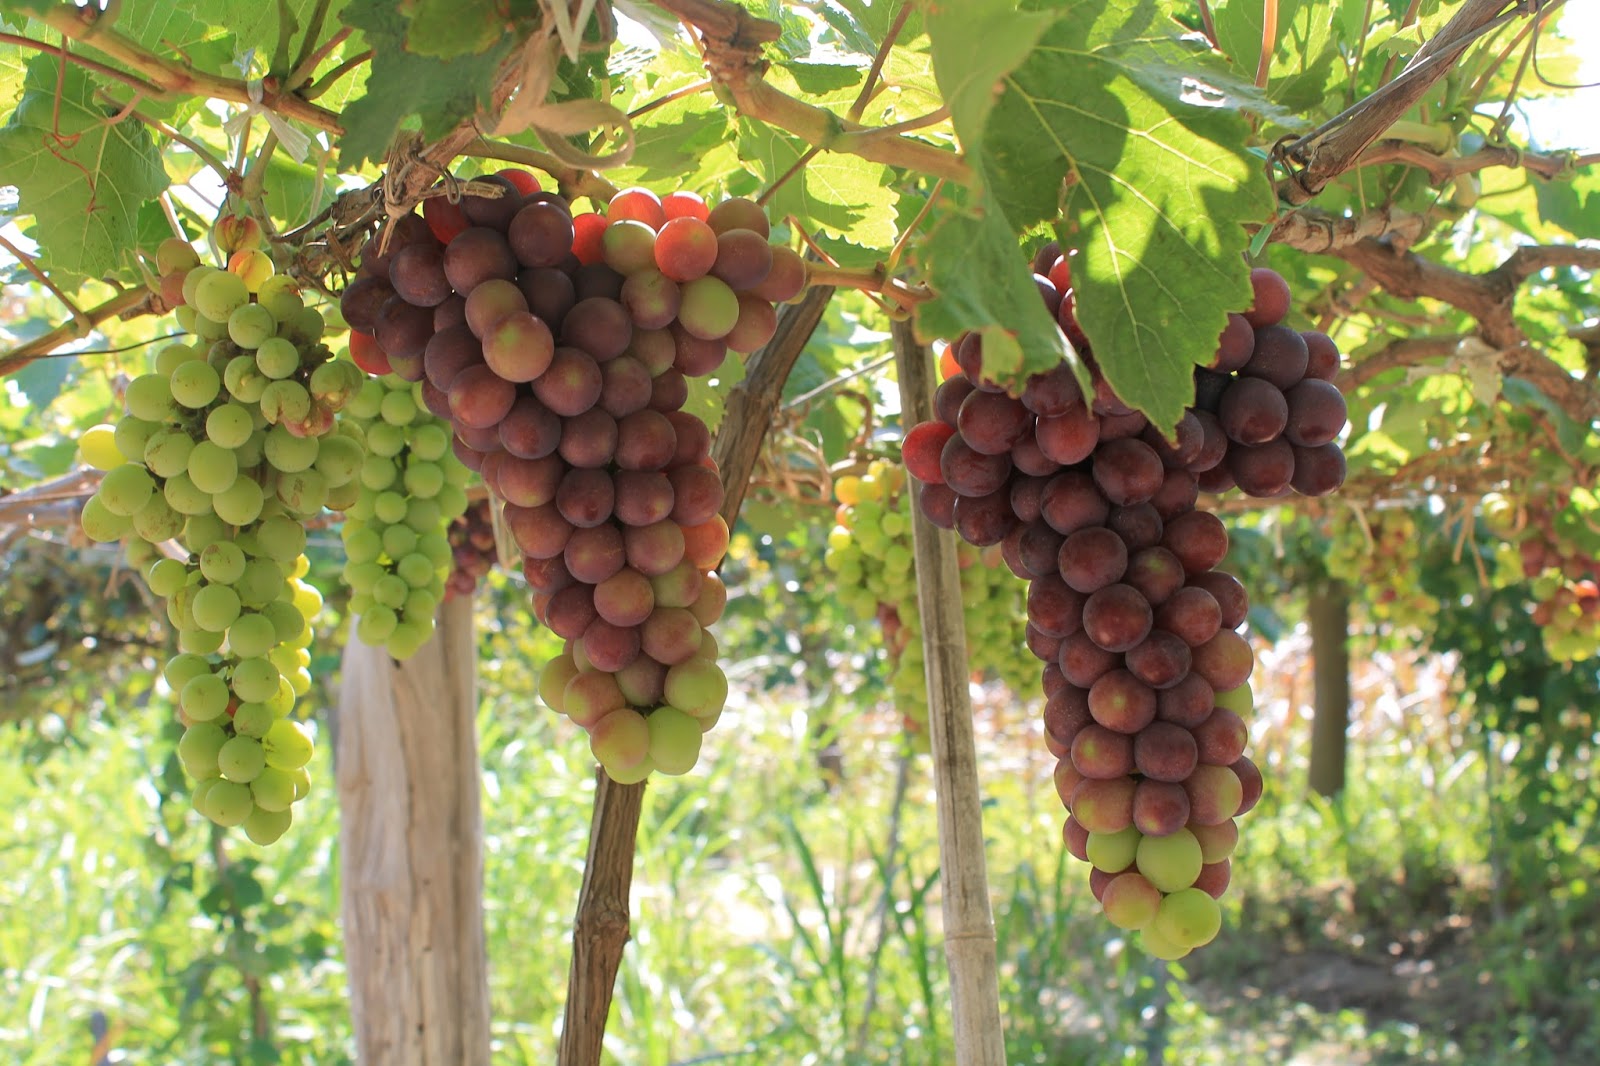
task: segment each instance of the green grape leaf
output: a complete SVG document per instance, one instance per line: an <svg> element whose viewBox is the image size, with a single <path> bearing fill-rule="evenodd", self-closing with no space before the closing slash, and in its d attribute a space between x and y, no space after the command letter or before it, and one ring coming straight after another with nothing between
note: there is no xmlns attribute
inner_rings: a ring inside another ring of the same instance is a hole
<svg viewBox="0 0 1600 1066"><path fill-rule="evenodd" d="M768 200L768 213L777 218L792 214L826 232L866 247L887 249L895 242L895 192L890 183L888 167L851 156L820 152L796 172L790 173L810 147L805 142L768 126L746 122L740 141L740 153L768 186L789 175Z"/></svg>
<svg viewBox="0 0 1600 1066"><path fill-rule="evenodd" d="M260 2L242 3L237 0L190 0L183 4L147 3L151 8L184 8L206 27L223 27L232 36L241 55L253 49L265 60L270 60L280 37L279 7L285 7L293 22L295 48L307 28L318 0L264 0ZM323 37L330 35L345 6L345 0L331 0L324 20Z"/></svg>
<svg viewBox="0 0 1600 1066"><path fill-rule="evenodd" d="M666 182L692 173L698 168L700 159L726 141L729 135L729 112L708 94L697 94L661 105L634 122L635 148L626 171L630 176L625 180L641 182Z"/></svg>
<svg viewBox="0 0 1600 1066"><path fill-rule="evenodd" d="M504 6L491 0L420 0L408 6L411 20L407 41L409 50L418 55L445 58L480 54L505 34L505 19L496 9Z"/></svg>
<svg viewBox="0 0 1600 1066"><path fill-rule="evenodd" d="M688 379L688 397L681 409L700 418L714 434L724 414L725 401L728 394L745 376L745 356L730 352L721 365L713 374L703 377L692 377Z"/></svg>
<svg viewBox="0 0 1600 1066"><path fill-rule="evenodd" d="M1542 221L1559 227L1576 236L1592 235L1600 232L1600 175L1591 170L1585 170L1567 178L1550 181L1531 180L1537 202L1539 215Z"/></svg>
<svg viewBox="0 0 1600 1066"><path fill-rule="evenodd" d="M1002 78L1028 59L1041 37L1060 14L1018 12L1013 0L966 0L960 3L941 3L928 13L927 26L932 47L933 70L965 150L972 156L981 152L990 112L998 98Z"/></svg>
<svg viewBox="0 0 1600 1066"><path fill-rule="evenodd" d="M306 222L319 211L331 203L337 190L337 176L328 173L315 163L316 149L311 161L302 165L277 152L271 159L263 186L265 205L270 215L280 223L280 229L291 229Z"/></svg>
<svg viewBox="0 0 1600 1066"><path fill-rule="evenodd" d="M1097 362L1118 394L1165 431L1175 425L1192 399L1192 368L1210 357L1229 310L1246 307L1250 300L1244 221L1268 217L1273 195L1259 160L1244 147L1250 131L1241 117L1210 93L1198 98L1193 80L1180 75L1181 46L1162 23L1151 0L1112 0L1104 4L1081 3L1046 32L1024 63L1004 79L1005 88L992 110L982 152L972 158L990 182L994 198L1015 227L1025 227L1056 216L1063 178L1071 178L1058 231L1064 246L1079 250L1073 271L1078 321L1094 346Z"/></svg>
<svg viewBox="0 0 1600 1066"><path fill-rule="evenodd" d="M363 31L375 52L364 94L347 106L343 116L346 132L340 143L340 166L350 170L369 160L381 159L397 131L413 117L418 118L424 137L437 137L487 104L499 65L519 44L509 33L483 53L449 59L418 55L407 49L410 24L388 0L353 0L343 13L344 22Z"/></svg>
<svg viewBox="0 0 1600 1066"><path fill-rule="evenodd" d="M158 151L144 125L130 121L107 124L105 111L95 102L93 82L79 66L61 66L54 57L41 55L29 63L23 100L0 132L0 183L18 187L20 212L33 214L43 264L82 276L118 273L138 244L137 217L142 205L158 196L169 185Z"/></svg>
<svg viewBox="0 0 1600 1066"><path fill-rule="evenodd" d="M42 413L51 406L59 395L71 369L76 362L75 358L62 356L36 359L16 372L10 377L34 413Z"/></svg>
<svg viewBox="0 0 1600 1066"><path fill-rule="evenodd" d="M1070 347L1041 300L1011 226L999 212L990 211L980 216L950 209L939 216L920 251L926 278L936 297L917 306L915 319L918 335L927 342L937 338L953 340L966 329L982 331L984 374L999 382L1020 385L1030 374L1049 370L1070 355Z"/></svg>
<svg viewBox="0 0 1600 1066"><path fill-rule="evenodd" d="M1337 20L1329 17L1328 3L1313 3L1308 0L1278 0L1278 37L1269 72L1268 95L1278 104L1291 110L1307 111L1315 109L1322 102L1337 59L1342 61L1334 30ZM1233 60L1242 74L1253 77L1259 62L1262 42L1264 4L1259 0L1226 0L1213 9L1219 48ZM1337 1L1348 7L1348 0Z"/></svg>

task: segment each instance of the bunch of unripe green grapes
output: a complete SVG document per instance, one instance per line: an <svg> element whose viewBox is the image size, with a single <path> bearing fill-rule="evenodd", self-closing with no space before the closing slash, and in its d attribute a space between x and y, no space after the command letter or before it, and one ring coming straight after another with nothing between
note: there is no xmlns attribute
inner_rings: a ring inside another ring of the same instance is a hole
<svg viewBox="0 0 1600 1066"><path fill-rule="evenodd" d="M1593 657L1600 649L1600 537L1569 493L1561 492L1544 504L1529 500L1520 505L1499 493L1486 494L1481 508L1486 527L1497 536L1493 582L1500 589L1527 580L1535 602L1531 619L1539 626L1547 654L1558 662L1575 662Z"/></svg>
<svg viewBox="0 0 1600 1066"><path fill-rule="evenodd" d="M1343 581L1366 605L1374 621L1409 630L1428 630L1432 625L1439 609L1438 599L1426 591L1420 583L1422 546L1422 533L1413 514L1405 509L1387 508L1363 510L1361 521L1345 517L1332 526L1326 559L1328 574Z"/></svg>
<svg viewBox="0 0 1600 1066"><path fill-rule="evenodd" d="M410 659L433 634L436 610L443 596L454 559L446 530L468 508L464 485L470 473L452 453L449 423L421 407L421 387L392 374L367 380L340 416L341 431L355 434L367 451L358 479L362 491L346 511L340 534L347 554L343 575L352 592L350 609L357 617L355 633L366 644L384 647L394 659Z"/></svg>
<svg viewBox="0 0 1600 1066"><path fill-rule="evenodd" d="M305 577L305 522L327 507L353 502L365 453L359 440L332 432L334 416L361 384L363 374L350 362L335 361L321 341L323 322L287 279L272 276L266 258L245 257L238 272L203 267L187 244L164 244L159 257L166 265L185 264L178 315L194 341L161 348L152 370L127 384L123 419L88 430L79 441L83 458L105 475L82 511L82 528L97 543L133 537L153 545L175 542L179 557L154 557L144 574L151 590L163 598L181 650L163 669L186 728L177 753L197 783L192 796L197 810L222 826L243 825L249 838L264 845L278 839L291 823L290 805L308 792L312 739L291 716L296 698L309 691L310 623L322 601Z"/></svg>
<svg viewBox="0 0 1600 1066"><path fill-rule="evenodd" d="M928 711L921 624L912 546L911 503L903 467L876 459L861 476L847 475L835 480L835 525L829 535L823 564L838 580L828 591L862 620L875 619L881 626L891 667L889 683L906 728L919 750L926 750ZM963 543L958 549L969 663L974 674L997 676L1016 692L1023 692L1033 670L1021 639L1024 620L1022 588L1001 571L998 547L982 549Z"/></svg>
<svg viewBox="0 0 1600 1066"><path fill-rule="evenodd" d="M421 383L423 403L453 426L455 455L484 477L520 550L537 617L568 644L541 676L541 697L588 732L592 752L613 780L638 782L653 771L684 774L697 762L703 735L719 718L728 689L708 627L721 617L727 593L716 573L728 543L721 482L704 422L684 409L691 378L715 374L729 352L751 352L776 331L776 302L794 297L805 284L804 262L790 248L771 244L769 223L760 205L738 198L710 207L696 194L622 190L598 211L582 212L520 170L476 179L501 195L433 196L361 251L359 271L340 299L358 363Z"/></svg>

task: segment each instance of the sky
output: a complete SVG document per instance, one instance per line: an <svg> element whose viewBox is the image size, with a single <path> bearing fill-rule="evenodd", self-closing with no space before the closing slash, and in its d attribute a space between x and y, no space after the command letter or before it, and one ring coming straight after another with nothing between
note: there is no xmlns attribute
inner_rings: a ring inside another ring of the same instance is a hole
<svg viewBox="0 0 1600 1066"><path fill-rule="evenodd" d="M1532 131L1541 148L1548 150L1571 149L1583 152L1600 151L1600 122L1595 119L1596 106L1600 104L1600 86L1576 90L1560 99L1526 101L1518 108L1529 122L1523 129ZM1572 50L1581 57L1577 82L1585 85L1600 82L1600 4L1592 0L1568 0L1557 17L1562 34L1572 40L1582 43ZM1531 68L1524 79L1533 79Z"/></svg>

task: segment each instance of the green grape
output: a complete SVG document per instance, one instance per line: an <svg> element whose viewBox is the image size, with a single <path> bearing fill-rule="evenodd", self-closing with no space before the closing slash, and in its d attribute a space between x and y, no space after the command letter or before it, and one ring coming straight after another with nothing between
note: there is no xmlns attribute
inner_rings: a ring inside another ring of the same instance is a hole
<svg viewBox="0 0 1600 1066"><path fill-rule="evenodd" d="M292 815L288 810L272 811L256 805L243 821L243 826L247 837L254 843L260 846L268 846L279 840L290 827L292 823Z"/></svg>
<svg viewBox="0 0 1600 1066"><path fill-rule="evenodd" d="M374 501L374 514L380 520L388 524L397 524L403 520L406 513L406 499L398 493L391 491L382 491Z"/></svg>
<svg viewBox="0 0 1600 1066"><path fill-rule="evenodd" d="M327 510L343 512L360 498L362 490L358 482L352 480L343 484L329 486L325 503Z"/></svg>
<svg viewBox="0 0 1600 1066"><path fill-rule="evenodd" d="M312 681L310 673L303 669L295 669L286 674L294 694L299 697L304 697L310 692Z"/></svg>
<svg viewBox="0 0 1600 1066"><path fill-rule="evenodd" d="M197 628L179 629L179 648L182 652L207 655L217 652L222 645L223 637L222 632L212 632Z"/></svg>
<svg viewBox="0 0 1600 1066"><path fill-rule="evenodd" d="M466 495L459 484L448 481L452 467L465 471L465 467L454 462L446 467L447 482L441 489L435 498L445 516L452 519L465 513L468 503Z"/></svg>
<svg viewBox="0 0 1600 1066"><path fill-rule="evenodd" d="M1174 893L1190 887L1201 872L1203 852L1197 838L1187 829L1180 829L1169 836L1159 837L1144 836L1138 842L1136 851L1138 870L1159 889L1167 893Z"/></svg>
<svg viewBox="0 0 1600 1066"><path fill-rule="evenodd" d="M437 593L430 588L417 586L408 595L402 610L405 615L409 617L432 619L437 609L439 601ZM437 580L437 569L431 571Z"/></svg>
<svg viewBox="0 0 1600 1066"><path fill-rule="evenodd" d="M347 415L355 419L370 420L379 417L382 401L387 391L380 380L369 378L352 398L348 401L344 410Z"/></svg>
<svg viewBox="0 0 1600 1066"><path fill-rule="evenodd" d="M413 498L407 502L407 512L404 520L407 526L420 536L437 530L443 520L444 516L437 499L422 500Z"/></svg>
<svg viewBox="0 0 1600 1066"><path fill-rule="evenodd" d="M425 555L414 553L401 557L396 565L396 574L412 591L428 588L437 580L437 570ZM411 592L408 592L406 601L409 605Z"/></svg>
<svg viewBox="0 0 1600 1066"><path fill-rule="evenodd" d="M199 283L211 274L218 272L216 267L201 265L189 270L185 275L182 287L183 304L194 310L195 291ZM185 329L193 332L192 326L185 325Z"/></svg>
<svg viewBox="0 0 1600 1066"><path fill-rule="evenodd" d="M267 703L246 702L240 704L232 717L233 730L237 735L261 739L278 717Z"/></svg>
<svg viewBox="0 0 1600 1066"><path fill-rule="evenodd" d="M238 402L228 402L211 411L207 416L205 424L206 437L213 443L228 450L237 449L249 439L254 429L250 409Z"/></svg>
<svg viewBox="0 0 1600 1066"><path fill-rule="evenodd" d="M198 565L206 580L214 584L231 585L242 576L246 566L245 553L235 544L225 539L208 544L199 554Z"/></svg>
<svg viewBox="0 0 1600 1066"><path fill-rule="evenodd" d="M203 315L198 315L192 333L203 342L212 343L227 339L226 324L212 321Z"/></svg>
<svg viewBox="0 0 1600 1066"><path fill-rule="evenodd" d="M113 435L117 450L124 458L130 461L142 460L148 443L152 436L164 428L160 423L125 415L116 423Z"/></svg>
<svg viewBox="0 0 1600 1066"><path fill-rule="evenodd" d="M291 602L280 600L273 600L261 610L272 622L275 628L278 643L291 643L308 628L305 618Z"/></svg>
<svg viewBox="0 0 1600 1066"><path fill-rule="evenodd" d="M113 514L129 519L148 502L155 490L155 483L146 469L135 464L124 464L105 473L96 494L103 506Z"/></svg>
<svg viewBox="0 0 1600 1066"><path fill-rule="evenodd" d="M1160 937L1178 946L1190 949L1205 945L1215 938L1221 926L1221 912L1217 901L1205 891L1197 888L1186 888L1166 896L1159 905L1152 927Z"/></svg>
<svg viewBox="0 0 1600 1066"><path fill-rule="evenodd" d="M293 594L292 603L308 621L322 611L323 599L320 592L313 586L298 579L292 582ZM302 570L302 576L306 571Z"/></svg>
<svg viewBox="0 0 1600 1066"><path fill-rule="evenodd" d="M203 656L192 654L179 654L168 660L163 669L163 677L170 689L180 693L186 683L196 677L207 675L212 672L212 666Z"/></svg>
<svg viewBox="0 0 1600 1066"><path fill-rule="evenodd" d="M257 302L271 312L275 320L279 322L287 321L304 306L295 282L286 275L274 275L262 283L257 292Z"/></svg>
<svg viewBox="0 0 1600 1066"><path fill-rule="evenodd" d="M292 712L295 704L295 696L291 686L286 679L280 679L279 686L272 699L268 700L267 704L278 718L284 718Z"/></svg>
<svg viewBox="0 0 1600 1066"><path fill-rule="evenodd" d="M431 462L441 459L450 449L450 434L435 421L415 427L410 434L410 449L416 457Z"/></svg>
<svg viewBox="0 0 1600 1066"><path fill-rule="evenodd" d="M184 303L175 308L173 313L180 328L186 333L192 334L196 333L196 323L199 315L190 304Z"/></svg>
<svg viewBox="0 0 1600 1066"><path fill-rule="evenodd" d="M223 728L211 721L200 721L187 727L177 745L177 753L187 772L193 777L200 779L216 778L219 774L218 754L229 738Z"/></svg>
<svg viewBox="0 0 1600 1066"><path fill-rule="evenodd" d="M116 428L108 424L100 424L85 430L79 439L79 453L85 463L96 470L107 471L123 464L127 460L116 444Z"/></svg>
<svg viewBox="0 0 1600 1066"><path fill-rule="evenodd" d="M673 776L687 773L698 760L702 742L702 733L697 722L682 711L670 706L661 706L652 711L646 719L649 735L649 758L662 773Z"/></svg>
<svg viewBox="0 0 1600 1066"><path fill-rule="evenodd" d="M264 520L257 529L257 535L264 551L268 557L285 566L292 565L306 548L306 532L302 524L282 515L277 515Z"/></svg>
<svg viewBox="0 0 1600 1066"><path fill-rule="evenodd" d="M143 454L144 462L151 472L162 478L170 478L187 471L188 461L196 442L182 429L163 429L150 436Z"/></svg>
<svg viewBox="0 0 1600 1066"><path fill-rule="evenodd" d="M284 575L279 564L270 559L256 558L247 561L243 575L233 586L244 606L254 609L259 609L274 601L284 581Z"/></svg>
<svg viewBox="0 0 1600 1066"><path fill-rule="evenodd" d="M328 491L326 479L314 469L308 469L299 472L280 476L277 487L277 497L295 513L303 515L312 515L321 511L326 504Z"/></svg>
<svg viewBox="0 0 1600 1066"><path fill-rule="evenodd" d="M305 308L288 319L285 331L288 335L299 338L306 343L315 343L324 333L326 326L325 318L314 308Z"/></svg>
<svg viewBox="0 0 1600 1066"><path fill-rule="evenodd" d="M200 347L193 347L188 344L169 344L155 355L155 373L170 377L174 371L191 360L198 360L205 363L205 354Z"/></svg>
<svg viewBox="0 0 1600 1066"><path fill-rule="evenodd" d="M226 324L234 311L248 302L249 296L247 287L243 279L226 271L215 270L205 275L195 284L192 296L185 300L194 306L203 318L219 324Z"/></svg>
<svg viewBox="0 0 1600 1066"><path fill-rule="evenodd" d="M352 615L363 615L369 612L376 604L369 593L353 592L348 602L348 612Z"/></svg>
<svg viewBox="0 0 1600 1066"><path fill-rule="evenodd" d="M247 660L266 655L276 646L276 630L270 619L259 613L245 613L240 615L227 631L227 641L232 654Z"/></svg>
<svg viewBox="0 0 1600 1066"><path fill-rule="evenodd" d="M199 628L211 633L222 634L239 616L241 605L238 595L231 587L224 585L206 585L194 595L193 610L196 623Z"/></svg>
<svg viewBox="0 0 1600 1066"><path fill-rule="evenodd" d="M228 487L213 496L212 504L218 517L229 524L242 527L254 523L261 514L264 498L260 484L251 478L243 477L236 480Z"/></svg>
<svg viewBox="0 0 1600 1066"><path fill-rule="evenodd" d="M191 452L187 466L189 478L197 488L209 495L225 492L238 478L239 472L237 462L233 452L208 440L197 443Z"/></svg>
<svg viewBox="0 0 1600 1066"><path fill-rule="evenodd" d="M294 344L282 337L273 337L258 348L255 357L257 367L266 377L277 380L291 377L301 367L301 356Z"/></svg>
<svg viewBox="0 0 1600 1066"><path fill-rule="evenodd" d="M235 736L226 742L218 753L218 765L224 777L232 782L249 783L265 768L265 754L261 741L257 738L249 736Z"/></svg>
<svg viewBox="0 0 1600 1066"><path fill-rule="evenodd" d="M147 373L134 378L128 385L124 394L124 403L128 414L147 421L160 423L176 421L179 411L172 394L168 377L159 374Z"/></svg>
<svg viewBox="0 0 1600 1066"><path fill-rule="evenodd" d="M388 488L397 480L398 472L396 465L393 461L374 452L368 455L363 462L360 474L361 484L367 489L378 492ZM371 438L369 434L369 448L371 445Z"/></svg>
<svg viewBox="0 0 1600 1066"><path fill-rule="evenodd" d="M224 383L228 391L237 401L251 404L259 402L270 380L260 372L252 356L242 355L230 359L223 372Z"/></svg>
<svg viewBox="0 0 1600 1066"><path fill-rule="evenodd" d="M344 576L346 583L355 593L371 594L378 581L388 574L386 570L380 563L374 561L352 562L344 568Z"/></svg>
<svg viewBox="0 0 1600 1066"><path fill-rule="evenodd" d="M395 612L387 606L379 605L374 607L357 620L356 635L363 643L373 646L381 646L393 632L398 622Z"/></svg>
<svg viewBox="0 0 1600 1066"><path fill-rule="evenodd" d="M372 520L375 516L375 497L359 492L356 499L345 511L346 517L364 521Z"/></svg>
<svg viewBox="0 0 1600 1066"><path fill-rule="evenodd" d="M266 702L276 694L280 675L278 668L266 657L242 658L234 668L231 682L234 693L244 702Z"/></svg>
<svg viewBox="0 0 1600 1066"><path fill-rule="evenodd" d="M152 564L146 574L147 583L153 593L164 598L174 595L187 582L187 569L184 564L174 559L162 558Z"/></svg>
<svg viewBox="0 0 1600 1066"><path fill-rule="evenodd" d="M204 796L196 795L196 805L199 812L214 822L225 827L233 827L243 824L255 809L248 785L224 779L216 779Z"/></svg>
<svg viewBox="0 0 1600 1066"><path fill-rule="evenodd" d="M236 308L227 319L228 338L242 349L256 349L275 335L277 322L270 310L260 304L246 303Z"/></svg>
<svg viewBox="0 0 1600 1066"><path fill-rule="evenodd" d="M412 496L420 498L431 498L436 496L444 486L444 472L437 464L422 462L412 462L407 467L404 477L404 486Z"/></svg>
<svg viewBox="0 0 1600 1066"><path fill-rule="evenodd" d="M263 451L264 457L275 469L285 473L294 473L310 469L318 457L320 445L316 437L297 437L282 425L276 425L266 432Z"/></svg>
<svg viewBox="0 0 1600 1066"><path fill-rule="evenodd" d="M117 514L108 509L97 494L89 498L85 503L80 516L80 525L84 532L93 542L104 543L118 540L128 533L132 525L132 521L129 517Z"/></svg>
<svg viewBox="0 0 1600 1066"><path fill-rule="evenodd" d="M284 645L277 645L266 654L266 658L279 671L280 675L285 675L302 666L301 657L303 650ZM305 653L306 662L309 662L309 653Z"/></svg>
<svg viewBox="0 0 1600 1066"><path fill-rule="evenodd" d="M366 563L376 561L384 549L381 536L365 525L352 529L352 524L358 520L347 520L342 531L347 560L353 564Z"/></svg>
<svg viewBox="0 0 1600 1066"><path fill-rule="evenodd" d="M211 494L198 488L187 473L179 473L166 479L163 489L164 500L178 513L188 516L206 514L212 512Z"/></svg>
<svg viewBox="0 0 1600 1066"><path fill-rule="evenodd" d="M262 392L259 402L262 412L270 423L303 423L311 414L311 396L302 384L293 380L278 380L270 382Z"/></svg>
<svg viewBox="0 0 1600 1066"><path fill-rule="evenodd" d="M393 574L387 574L375 583L371 591L374 598L379 604L389 608L398 608L403 604L409 592L409 587L405 581Z"/></svg>
<svg viewBox="0 0 1600 1066"><path fill-rule="evenodd" d="M287 718L280 718L268 731L261 743L264 751L267 765L277 769L289 771L297 770L307 764L314 752L314 746L310 738L297 723Z"/></svg>
<svg viewBox="0 0 1600 1066"><path fill-rule="evenodd" d="M365 460L366 452L362 444L347 436L331 435L321 439L319 450L313 467L324 476L330 488L342 486L350 483L357 478Z"/></svg>
<svg viewBox="0 0 1600 1066"><path fill-rule="evenodd" d="M418 414L418 408L408 389L389 392L384 398L380 406L380 416L384 422L392 426L407 426L415 420Z"/></svg>
<svg viewBox="0 0 1600 1066"><path fill-rule="evenodd" d="M385 422L378 422L369 427L366 434L366 446L371 455L388 459L392 459L405 449L407 441L405 429ZM369 485L370 488L384 488L389 482L379 485Z"/></svg>
<svg viewBox="0 0 1600 1066"><path fill-rule="evenodd" d="M381 535L382 548L391 559L397 560L415 550L419 539L415 531L404 525L394 525L386 528Z"/></svg>
<svg viewBox="0 0 1600 1066"><path fill-rule="evenodd" d="M207 362L197 359L183 363L174 370L169 380L169 387L174 400L185 408L194 409L204 408L216 399L221 390L220 374Z"/></svg>
<svg viewBox="0 0 1600 1066"><path fill-rule="evenodd" d="M264 768L251 783L252 794L258 807L265 811L284 811L290 807L296 798L295 780L291 772L268 765Z"/></svg>
<svg viewBox="0 0 1600 1066"><path fill-rule="evenodd" d="M418 549L436 569L448 568L453 560L453 553L447 537L442 530L435 529L419 538Z"/></svg>
<svg viewBox="0 0 1600 1066"><path fill-rule="evenodd" d="M387 641L386 645L392 657L402 660L408 659L416 654L432 635L433 631L432 618L428 617L423 619L407 619L399 621Z"/></svg>
<svg viewBox="0 0 1600 1066"><path fill-rule="evenodd" d="M185 683L179 693L179 704L184 714L193 721L210 721L220 717L227 711L229 696L227 685L219 675L210 672L193 677Z"/></svg>

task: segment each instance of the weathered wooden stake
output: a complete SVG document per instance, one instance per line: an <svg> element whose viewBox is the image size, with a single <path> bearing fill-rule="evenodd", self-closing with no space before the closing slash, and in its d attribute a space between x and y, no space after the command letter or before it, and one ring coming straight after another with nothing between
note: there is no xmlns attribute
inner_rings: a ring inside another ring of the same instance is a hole
<svg viewBox="0 0 1600 1066"><path fill-rule="evenodd" d="M476 1066L489 1063L489 1003L483 911L481 776L476 737L476 649L470 597L456 597L441 606L436 634L415 656L401 664L350 635L343 657L336 771L340 809L343 926L353 1019L360 1062L384 1066Z"/></svg>
<svg viewBox="0 0 1600 1066"><path fill-rule="evenodd" d="M1005 1066L1005 1049L1000 1018L995 935L987 882L979 782L977 777L960 580L955 543L920 513L920 486L913 485L913 537L919 601L923 626L930 729L935 773L944 930L951 990L956 1066ZM915 341L910 321L896 321L892 327L904 425L908 427L933 418L934 364L927 351Z"/></svg>

